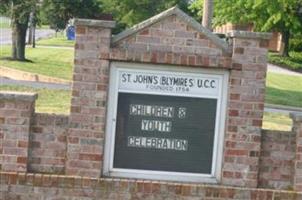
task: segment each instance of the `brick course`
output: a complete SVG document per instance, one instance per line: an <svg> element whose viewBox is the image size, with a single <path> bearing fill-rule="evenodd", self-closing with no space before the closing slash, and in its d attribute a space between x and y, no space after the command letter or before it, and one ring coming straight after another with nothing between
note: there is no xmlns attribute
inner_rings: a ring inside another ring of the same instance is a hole
<svg viewBox="0 0 302 200"><path fill-rule="evenodd" d="M0 175L0 183L2 187L0 189L0 196L2 200L17 199L77 199L86 200L95 199L110 200L114 199L119 200L134 200L138 199L157 200L171 199L176 200L192 200L196 199L211 200L292 200L302 199L302 193L290 191L275 190L246 188L219 186L210 185L157 182L137 180L104 179L76 177L72 176L65 176L38 174L12 173L6 173L2 172Z"/></svg>
<svg viewBox="0 0 302 200"><path fill-rule="evenodd" d="M68 129L68 122L69 116L50 114L40 113L36 113L33 117L31 125L29 148L29 157L28 172L44 173L65 174L65 166L67 146L66 138Z"/></svg>
<svg viewBox="0 0 302 200"><path fill-rule="evenodd" d="M266 130L262 131L261 150L260 162L259 175L259 182L258 186L262 188L290 189L294 188L293 187L294 173L294 165L296 146L296 134L293 132L273 131Z"/></svg>
<svg viewBox="0 0 302 200"><path fill-rule="evenodd" d="M0 171L27 172L28 154L29 132L30 128L31 118L34 113L35 100L38 96L36 94L26 93L21 93L1 92L0 97Z"/></svg>
<svg viewBox="0 0 302 200"><path fill-rule="evenodd" d="M296 142L294 166L294 175L293 173L294 178L293 182L293 186L295 190L300 191L302 190L302 179L301 175L302 163L302 123L302 114L297 114L293 113L292 112L291 117L293 120L293 130L296 134Z"/></svg>

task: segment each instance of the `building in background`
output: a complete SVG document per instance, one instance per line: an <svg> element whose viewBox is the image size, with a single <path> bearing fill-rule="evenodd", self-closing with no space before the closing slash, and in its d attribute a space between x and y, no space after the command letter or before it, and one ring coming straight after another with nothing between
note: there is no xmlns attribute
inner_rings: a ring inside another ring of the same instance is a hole
<svg viewBox="0 0 302 200"><path fill-rule="evenodd" d="M225 34L228 32L235 30L249 31L253 31L254 28L252 23L248 24L236 24L228 23L221 26L218 26L214 28L213 32L217 33L221 33ZM283 48L282 39L282 34L278 32L272 32L272 36L269 42L269 50L275 52L281 52Z"/></svg>

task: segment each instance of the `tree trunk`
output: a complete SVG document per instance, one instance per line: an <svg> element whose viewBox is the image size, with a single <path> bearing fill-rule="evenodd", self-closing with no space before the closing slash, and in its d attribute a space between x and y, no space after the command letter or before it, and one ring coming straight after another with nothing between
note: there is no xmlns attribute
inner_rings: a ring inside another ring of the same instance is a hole
<svg viewBox="0 0 302 200"><path fill-rule="evenodd" d="M33 27L30 26L28 29L28 39L27 44L30 44L28 45L32 44L32 40L33 34L32 35L33 31Z"/></svg>
<svg viewBox="0 0 302 200"><path fill-rule="evenodd" d="M35 35L36 37L36 24L34 24L33 28L33 32L32 43L32 47L35 48L36 44Z"/></svg>
<svg viewBox="0 0 302 200"><path fill-rule="evenodd" d="M13 23L12 34L12 59L16 60L25 61L25 54L26 38L27 24L28 23L24 24L15 23L14 25Z"/></svg>
<svg viewBox="0 0 302 200"><path fill-rule="evenodd" d="M30 14L29 21L28 36L28 42L29 46L31 44L33 44L33 33L34 29L35 17L35 11L32 11Z"/></svg>
<svg viewBox="0 0 302 200"><path fill-rule="evenodd" d="M214 3L213 1L215 0L204 0L203 7L203 12L202 25L206 28L212 31L212 25L213 11Z"/></svg>
<svg viewBox="0 0 302 200"><path fill-rule="evenodd" d="M289 42L290 34L289 30L287 30L285 29L282 33L282 42L283 46L284 46L282 51L281 54L284 57L289 57Z"/></svg>

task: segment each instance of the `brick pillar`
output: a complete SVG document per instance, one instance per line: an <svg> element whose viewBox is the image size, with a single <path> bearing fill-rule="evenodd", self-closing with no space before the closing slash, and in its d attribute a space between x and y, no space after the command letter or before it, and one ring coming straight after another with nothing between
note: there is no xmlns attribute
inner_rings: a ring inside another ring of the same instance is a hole
<svg viewBox="0 0 302 200"><path fill-rule="evenodd" d="M111 36L111 29L115 26L115 22L111 21L79 19L75 19L76 33L75 55L71 105L70 124L67 139L67 151L66 174L73 175L96 177L100 176L102 167L105 121L107 92L109 76L109 61L100 59L109 56Z"/></svg>
<svg viewBox="0 0 302 200"><path fill-rule="evenodd" d="M295 113L291 113L290 116L292 118L293 122L293 133L296 134L296 154L294 162L294 169L293 182L293 186L296 191L302 191L302 114Z"/></svg>
<svg viewBox="0 0 302 200"><path fill-rule="evenodd" d="M38 95L30 93L5 92L1 91L0 94L0 171L27 172L28 150L29 136L31 119L34 113L35 101Z"/></svg>
<svg viewBox="0 0 302 200"><path fill-rule="evenodd" d="M224 160L222 170L222 184L250 187L257 187L258 177L258 167L260 152L262 119L264 106L265 82L267 63L266 58L267 54L268 40L271 34L265 33L260 33L241 31L235 31L228 34L229 38L232 42L233 46L232 63L232 70L230 71L229 88L228 114L226 124L226 130L224 148Z"/></svg>

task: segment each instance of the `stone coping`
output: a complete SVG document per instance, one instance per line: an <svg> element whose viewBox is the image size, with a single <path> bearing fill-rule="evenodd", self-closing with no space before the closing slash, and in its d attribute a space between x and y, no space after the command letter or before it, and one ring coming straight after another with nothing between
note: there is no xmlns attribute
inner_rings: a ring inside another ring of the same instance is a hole
<svg viewBox="0 0 302 200"><path fill-rule="evenodd" d="M292 120L298 122L302 122L302 113L300 112L293 112L291 113L290 114L290 118L292 118Z"/></svg>
<svg viewBox="0 0 302 200"><path fill-rule="evenodd" d="M38 95L37 93L22 92L8 91L0 91L0 100L6 100L29 101L35 101L37 99Z"/></svg>
<svg viewBox="0 0 302 200"><path fill-rule="evenodd" d="M265 39L267 40L271 38L272 36L272 34L270 33L258 32L242 31L235 30L227 33L226 32L226 36L229 37L234 38L232 37L236 38L240 38L255 39Z"/></svg>
<svg viewBox="0 0 302 200"><path fill-rule="evenodd" d="M116 22L114 21L102 20L86 19L75 18L73 22L75 26L76 25L90 26L99 27L114 28L116 24Z"/></svg>

